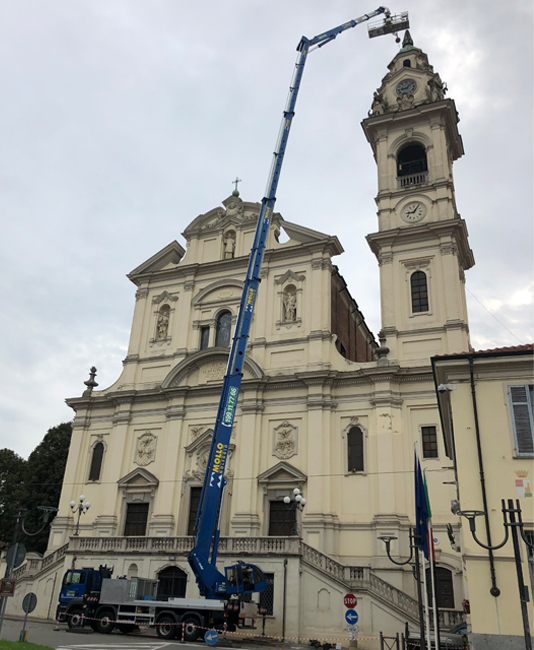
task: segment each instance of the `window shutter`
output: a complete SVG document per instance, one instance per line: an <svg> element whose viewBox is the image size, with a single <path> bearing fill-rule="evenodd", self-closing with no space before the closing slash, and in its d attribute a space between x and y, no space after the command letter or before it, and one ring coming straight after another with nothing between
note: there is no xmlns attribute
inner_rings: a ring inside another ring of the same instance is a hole
<svg viewBox="0 0 534 650"><path fill-rule="evenodd" d="M528 384L520 386L510 386L509 390L516 445L517 454L520 456L530 456L534 455L533 433L533 418L531 398Z"/></svg>

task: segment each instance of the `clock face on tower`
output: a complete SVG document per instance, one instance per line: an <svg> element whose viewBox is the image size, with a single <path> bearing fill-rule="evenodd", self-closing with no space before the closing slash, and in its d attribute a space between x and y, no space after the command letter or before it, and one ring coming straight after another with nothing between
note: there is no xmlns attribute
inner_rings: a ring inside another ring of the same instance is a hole
<svg viewBox="0 0 534 650"><path fill-rule="evenodd" d="M396 87L396 91L397 95L409 94L413 94L417 88L417 84L415 80L411 78L407 78L402 80L398 83Z"/></svg>
<svg viewBox="0 0 534 650"><path fill-rule="evenodd" d="M409 223L415 223L421 221L426 216L427 210L426 206L422 202L418 201L412 201L404 206L401 211L400 215L403 220Z"/></svg>

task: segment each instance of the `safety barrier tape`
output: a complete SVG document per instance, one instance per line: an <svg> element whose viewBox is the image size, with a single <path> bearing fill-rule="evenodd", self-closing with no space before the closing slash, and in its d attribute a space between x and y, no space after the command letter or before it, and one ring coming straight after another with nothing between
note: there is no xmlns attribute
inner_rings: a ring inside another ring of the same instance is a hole
<svg viewBox="0 0 534 650"><path fill-rule="evenodd" d="M196 629L208 631L214 629L218 634L235 635L242 637L250 637L266 639L277 641L292 641L303 642L302 637L283 637L267 635L253 634L242 632L233 632L222 629L218 629L211 627L198 626L194 624L190 624ZM342 637L321 638L317 637L314 641L329 642L347 641L347 636ZM136 623L123 620L108 620L115 625L136 625ZM471 645L463 646L447 646L447 650L468 650ZM353 640L379 640L380 636L371 636L369 637L359 636ZM157 627L161 625L181 626L180 622L173 623L171 622L159 623L155 622L153 625ZM82 614L80 616L83 620L94 621L100 621L104 619L93 617L89 617ZM421 644L408 641L406 643L414 648L419 648ZM74 616L70 612L64 616ZM393 637L382 637L385 638L395 638Z"/></svg>

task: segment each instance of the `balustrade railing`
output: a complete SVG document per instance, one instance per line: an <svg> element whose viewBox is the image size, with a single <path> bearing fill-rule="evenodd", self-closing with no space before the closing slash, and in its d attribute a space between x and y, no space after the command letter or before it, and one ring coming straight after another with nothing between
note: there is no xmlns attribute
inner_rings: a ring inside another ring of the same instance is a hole
<svg viewBox="0 0 534 650"><path fill-rule="evenodd" d="M398 177L398 187L401 188L422 184L428 182L428 171L420 172Z"/></svg>
<svg viewBox="0 0 534 650"><path fill-rule="evenodd" d="M190 536L178 537L71 537L69 550L73 552L102 553L115 554L133 552L137 554L156 554L183 553L192 549L194 538ZM220 539L219 548L219 554L241 554L245 553L258 555L275 554L296 555L300 554L298 538L278 537L226 537Z"/></svg>

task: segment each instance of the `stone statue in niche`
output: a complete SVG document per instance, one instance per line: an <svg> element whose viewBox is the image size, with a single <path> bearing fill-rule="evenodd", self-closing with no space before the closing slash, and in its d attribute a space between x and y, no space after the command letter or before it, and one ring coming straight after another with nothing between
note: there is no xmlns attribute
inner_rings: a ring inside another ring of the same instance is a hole
<svg viewBox="0 0 534 650"><path fill-rule="evenodd" d="M287 322L296 321L297 314L296 303L296 294L294 289L289 288L284 291L283 299L284 315L284 321Z"/></svg>
<svg viewBox="0 0 534 650"><path fill-rule="evenodd" d="M157 438L151 432L147 432L138 438L137 451L135 461L135 463L142 466L146 466L155 459L156 445Z"/></svg>
<svg viewBox="0 0 534 650"><path fill-rule="evenodd" d="M284 460L289 458L296 454L296 428L287 421L284 421L279 427L275 429L275 438L274 455L280 459Z"/></svg>
<svg viewBox="0 0 534 650"><path fill-rule="evenodd" d="M228 233L224 239L224 259L230 259L234 258L235 254L235 233Z"/></svg>
<svg viewBox="0 0 534 650"><path fill-rule="evenodd" d="M163 305L160 309L158 313L157 326L157 332L156 332L158 340L167 338L168 333L169 319L170 309L168 305Z"/></svg>

